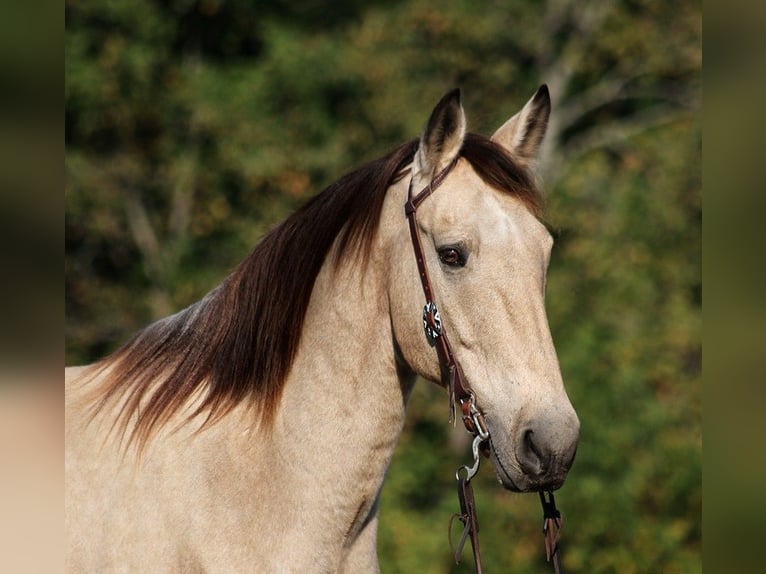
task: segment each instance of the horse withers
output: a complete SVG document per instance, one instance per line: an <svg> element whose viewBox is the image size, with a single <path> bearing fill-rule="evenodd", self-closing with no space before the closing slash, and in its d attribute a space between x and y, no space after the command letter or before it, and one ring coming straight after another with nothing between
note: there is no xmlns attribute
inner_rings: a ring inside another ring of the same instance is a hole
<svg viewBox="0 0 766 574"><path fill-rule="evenodd" d="M268 234L230 275L199 302L144 329L111 355L92 365L66 370L66 460L67 570L89 572L378 572L376 545L378 502L384 478L403 425L406 403L417 375L435 382L446 381L437 344L423 334L423 268L453 357L490 436L486 444L500 482L514 492L554 490L563 484L576 450L580 424L564 388L544 306L545 278L553 240L540 220L543 201L532 170L550 115L550 98L544 86L490 138L468 133L458 91L447 94L435 107L421 137L339 179ZM410 231L405 208L410 190L429 190ZM419 235L421 261L417 263L411 233Z"/></svg>

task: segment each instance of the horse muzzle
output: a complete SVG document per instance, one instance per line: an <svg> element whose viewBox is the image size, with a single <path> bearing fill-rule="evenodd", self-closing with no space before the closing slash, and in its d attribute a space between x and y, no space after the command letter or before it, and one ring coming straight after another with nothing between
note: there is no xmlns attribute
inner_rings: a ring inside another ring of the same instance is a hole
<svg viewBox="0 0 766 574"><path fill-rule="evenodd" d="M490 454L499 480L505 488L518 492L543 491L554 491L562 486L575 458L579 435L579 421L572 411L572 417L564 424L555 425L543 420L531 422L519 428L510 447L497 440L498 435L491 431Z"/></svg>

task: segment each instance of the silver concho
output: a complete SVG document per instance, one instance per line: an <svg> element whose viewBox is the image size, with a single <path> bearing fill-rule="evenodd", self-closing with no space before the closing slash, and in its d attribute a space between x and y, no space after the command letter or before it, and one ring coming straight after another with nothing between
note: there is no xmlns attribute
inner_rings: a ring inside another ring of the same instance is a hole
<svg viewBox="0 0 766 574"><path fill-rule="evenodd" d="M435 303L430 301L424 306L423 315L423 323L426 336L432 346L436 340L442 335L442 325L440 315Z"/></svg>

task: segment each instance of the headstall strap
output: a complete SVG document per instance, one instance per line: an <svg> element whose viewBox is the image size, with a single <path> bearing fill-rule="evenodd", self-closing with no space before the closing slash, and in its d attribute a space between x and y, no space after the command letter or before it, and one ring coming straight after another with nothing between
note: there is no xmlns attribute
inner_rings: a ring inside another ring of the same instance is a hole
<svg viewBox="0 0 766 574"><path fill-rule="evenodd" d="M458 564L466 540L470 538L477 574L483 573L478 535L479 528L471 479L478 471L481 451L488 455L489 432L482 412L476 407L474 396L466 380L459 362L456 358L442 323L442 319L434 298L415 214L420 204L436 190L457 163L457 157L452 162L439 172L423 190L413 197L412 178L410 182L404 211L408 220L412 243L422 287L426 301L423 312L424 331L429 344L435 348L439 360L441 375L441 384L448 389L450 405L450 423L454 424L458 406L465 427L474 437L472 448L474 459L473 465L460 467L456 474L460 513L453 515L449 525L450 543L452 548L451 527L455 517L464 525L457 547L453 549L455 559ZM541 491L540 498L543 506L544 520L543 527L547 560L553 562L555 574L561 574L560 557L558 543L562 522L560 513L556 508L553 493L548 491L548 500ZM461 476L461 470L465 470L465 476Z"/></svg>
<svg viewBox="0 0 766 574"><path fill-rule="evenodd" d="M458 518L463 525L463 531L454 553L455 561L459 562L465 542L470 538L477 574L483 573L478 535L478 521L471 480L478 470L480 458L479 453L481 446L490 438L483 415L477 408L472 393L442 325L442 320L434 298L416 218L416 212L421 203L436 190L456 164L457 157L432 179L430 183L417 195L413 196L412 179L409 187L405 213L408 220L412 243L422 287L426 301L423 312L423 324L426 337L430 345L435 347L439 361L441 374L441 383L449 390L450 414L450 423L454 424L456 417L456 411L459 405L464 426L474 437L472 448L474 457L473 467L461 467L456 474L460 513L453 516L450 522L450 545L452 545L451 528L454 518ZM464 469L465 477L459 472Z"/></svg>
<svg viewBox="0 0 766 574"><path fill-rule="evenodd" d="M412 243L422 287L426 301L423 312L424 331L430 344L435 347L440 365L442 386L446 387L450 394L450 423L455 422L456 407L460 407L463 420L468 431L475 435L473 424L474 414L471 410L473 403L473 396L467 383L461 367L454 354L448 337L443 328L440 314L434 297L416 218L417 209L440 185L457 163L457 157L431 180L429 184L416 195L413 195L412 180L409 187L405 213L408 220ZM482 419L483 426L483 417L480 412L477 416Z"/></svg>

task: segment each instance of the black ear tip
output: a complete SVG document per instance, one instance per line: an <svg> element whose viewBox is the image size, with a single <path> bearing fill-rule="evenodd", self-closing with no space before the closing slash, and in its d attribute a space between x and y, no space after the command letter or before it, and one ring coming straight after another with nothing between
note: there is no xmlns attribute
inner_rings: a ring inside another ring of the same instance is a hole
<svg viewBox="0 0 766 574"><path fill-rule="evenodd" d="M454 88L443 96L437 106L438 107L445 104L455 104L459 106L461 103L461 92L460 88Z"/></svg>
<svg viewBox="0 0 766 574"><path fill-rule="evenodd" d="M541 103L546 102L550 103L550 93L547 84L542 84L538 89L534 97L534 101L537 103Z"/></svg>

